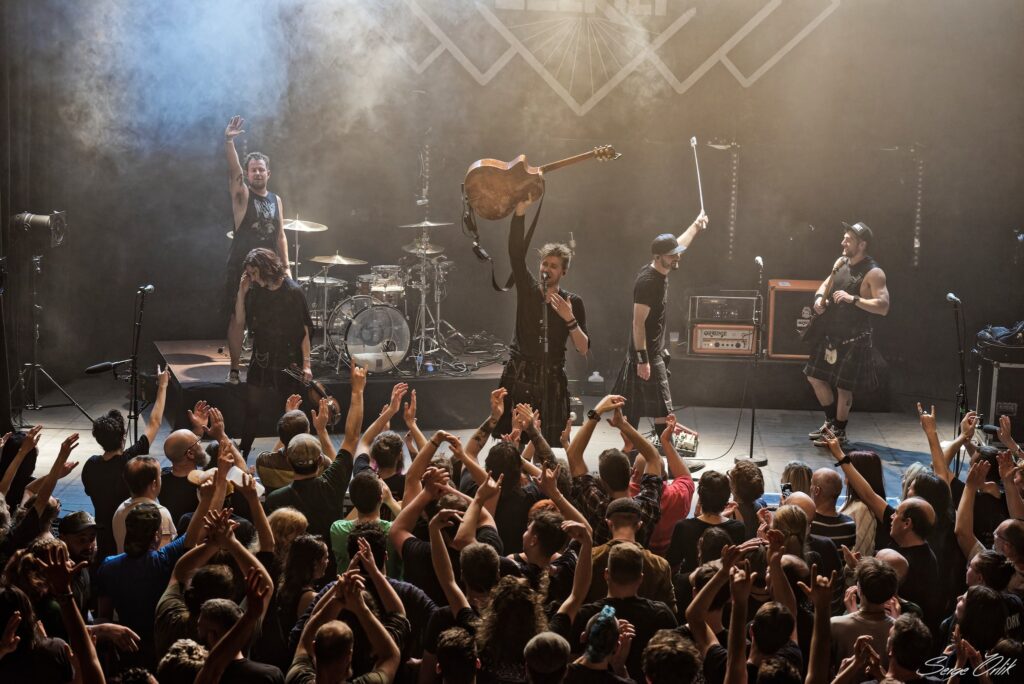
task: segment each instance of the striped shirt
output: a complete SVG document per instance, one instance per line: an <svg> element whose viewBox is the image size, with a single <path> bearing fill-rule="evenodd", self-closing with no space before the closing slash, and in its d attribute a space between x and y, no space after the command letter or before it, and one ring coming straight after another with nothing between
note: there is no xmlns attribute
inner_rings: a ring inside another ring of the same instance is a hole
<svg viewBox="0 0 1024 684"><path fill-rule="evenodd" d="M856 525L852 517L840 513L836 516L827 516L817 513L812 521L810 530L811 534L827 537L833 541L838 550L841 545L845 545L852 550L856 543Z"/></svg>

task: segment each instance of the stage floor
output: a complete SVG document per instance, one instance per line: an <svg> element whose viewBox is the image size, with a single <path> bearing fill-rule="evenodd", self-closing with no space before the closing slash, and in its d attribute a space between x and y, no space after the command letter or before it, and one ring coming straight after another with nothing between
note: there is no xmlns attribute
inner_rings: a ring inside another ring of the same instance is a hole
<svg viewBox="0 0 1024 684"><path fill-rule="evenodd" d="M782 471L788 461L799 458L814 468L831 465L833 460L823 451L812 446L805 434L821 423L821 412L796 410L758 409L754 453L765 456L769 463L763 470L768 491L777 492ZM848 431L856 447L875 450L882 456L888 495L898 495L902 471L913 461L929 462L927 446L916 417L912 414L855 412ZM687 407L676 412L682 423L700 432L700 444L697 456L707 464L706 469L696 474L698 478L708 468L725 472L731 467L733 456L746 454L749 443L749 412L733 408ZM42 476L52 463L64 438L71 432L80 432L80 443L72 457L82 463L89 455L101 453L90 433L91 423L72 406L24 413L24 421L44 425L36 474ZM127 384L106 375L82 377L64 385L92 416L96 417L113 408L127 412ZM62 500L63 511L92 510L91 502L84 492L80 479L81 466L58 484L56 495ZM619 445L618 433L604 423L597 430L586 455L588 466L596 472L598 455L602 449ZM169 424L184 417L167 414L153 446L152 453L168 466L162 452L163 441L172 429ZM477 404L481 421L487 411L487 391L481 391L479 395L462 398ZM951 421L940 410L939 419L940 438L947 439L951 436ZM274 438L257 439L256 449L271 448ZM472 429L450 430L465 440L471 435ZM452 426L424 423L423 427L430 430ZM596 403L597 397L585 397L588 408ZM239 428L228 423L229 434L237 435ZM56 401L57 397L45 395L43 403ZM375 412L368 404L367 413Z"/></svg>

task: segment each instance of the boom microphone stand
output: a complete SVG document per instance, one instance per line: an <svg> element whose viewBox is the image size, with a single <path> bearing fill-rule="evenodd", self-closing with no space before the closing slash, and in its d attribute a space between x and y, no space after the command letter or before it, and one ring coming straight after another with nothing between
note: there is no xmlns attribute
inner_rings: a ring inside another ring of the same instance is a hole
<svg viewBox="0 0 1024 684"><path fill-rule="evenodd" d="M541 270L541 304L542 310L541 333L540 339L542 348L540 412L545 425L550 423L550 416L548 412L548 382L549 338L548 310L550 306L546 303L548 272Z"/></svg>
<svg viewBox="0 0 1024 684"><path fill-rule="evenodd" d="M751 401L750 439L748 457L738 456L734 458L734 462L739 462L748 459L760 467L768 466L768 460L764 455L754 458L754 441L756 429L756 421L757 399L756 386L757 370L762 349L763 305L762 291L763 287L764 265L762 257L756 256L755 263L758 267L758 282L757 293L753 313L754 350L749 386Z"/></svg>
<svg viewBox="0 0 1024 684"><path fill-rule="evenodd" d="M950 292L946 296L947 301L953 304L954 323L957 336L960 379L955 398L954 426L953 431L954 438L958 437L960 430L960 422L969 409L967 401L967 394L964 322L961 311L962 302L954 293ZM961 454L959 450L955 457L954 472L959 473L961 466ZM995 416L989 416L990 421L995 422Z"/></svg>
<svg viewBox="0 0 1024 684"><path fill-rule="evenodd" d="M146 295L155 291L154 285L145 285L138 288L136 298L137 308L133 333L132 347L130 360L131 405L128 419L132 423L133 443L138 440L138 421L140 411L138 389L139 379L138 356Z"/></svg>

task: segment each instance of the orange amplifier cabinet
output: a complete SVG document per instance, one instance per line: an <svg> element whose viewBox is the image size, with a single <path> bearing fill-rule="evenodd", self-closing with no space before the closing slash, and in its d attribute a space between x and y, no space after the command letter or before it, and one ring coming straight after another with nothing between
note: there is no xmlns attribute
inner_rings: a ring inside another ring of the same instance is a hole
<svg viewBox="0 0 1024 684"><path fill-rule="evenodd" d="M751 356L754 352L754 326L716 323L696 324L692 327L691 345L690 350L692 354L707 355L740 355Z"/></svg>
<svg viewBox="0 0 1024 684"><path fill-rule="evenodd" d="M777 359L809 359L809 350L799 337L812 315L813 295L822 281L779 279L772 279L767 282L769 287L768 304L768 317L769 323L767 353L768 358Z"/></svg>

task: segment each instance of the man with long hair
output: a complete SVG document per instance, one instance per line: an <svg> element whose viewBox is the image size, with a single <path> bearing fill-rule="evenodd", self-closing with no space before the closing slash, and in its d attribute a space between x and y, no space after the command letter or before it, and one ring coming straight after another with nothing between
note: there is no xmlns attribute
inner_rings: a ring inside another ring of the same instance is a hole
<svg viewBox="0 0 1024 684"><path fill-rule="evenodd" d="M284 265L273 251L263 248L256 248L248 253L243 262L244 273L241 278L235 302L235 319L245 322L253 337L253 348L246 379L247 388L246 415L240 448L244 456L251 449L261 409L268 394L274 391L283 398L298 391L297 383L281 371L292 366L301 368L306 382L312 380L310 349L312 323L304 294L297 284L286 276Z"/></svg>
<svg viewBox="0 0 1024 684"><path fill-rule="evenodd" d="M234 233L226 270L224 312L229 319L227 335L231 364L228 380L229 384L238 384L240 359L245 321L234 316L234 299L245 258L253 249L262 247L275 252L284 266L285 273L290 276L287 242L283 225L283 203L280 197L268 190L268 181L270 176L269 157L259 152L249 153L241 164L234 142L235 137L243 133L244 119L234 115L225 129L225 149L229 170L229 187L232 203Z"/></svg>

